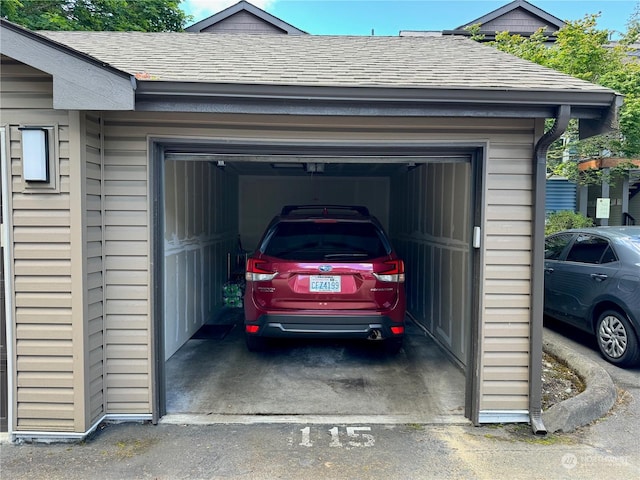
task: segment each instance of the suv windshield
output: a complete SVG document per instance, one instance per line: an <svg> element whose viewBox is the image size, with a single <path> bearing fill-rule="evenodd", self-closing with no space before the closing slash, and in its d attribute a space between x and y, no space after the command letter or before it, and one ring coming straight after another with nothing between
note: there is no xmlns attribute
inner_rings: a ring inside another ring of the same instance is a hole
<svg viewBox="0 0 640 480"><path fill-rule="evenodd" d="M337 259L343 258L372 259L387 255L390 250L388 244L384 239L382 232L373 223L355 222L297 221L299 222L281 222L277 224L267 237L263 252L266 255L289 260L320 260L332 258Z"/></svg>

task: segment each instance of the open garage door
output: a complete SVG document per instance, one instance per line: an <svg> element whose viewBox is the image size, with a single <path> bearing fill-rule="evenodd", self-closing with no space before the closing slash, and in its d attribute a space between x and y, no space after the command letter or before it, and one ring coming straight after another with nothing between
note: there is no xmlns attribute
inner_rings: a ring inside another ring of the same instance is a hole
<svg viewBox="0 0 640 480"><path fill-rule="evenodd" d="M290 151L249 148L243 153L216 152L209 146L166 145L157 162L155 185L162 222L156 226L156 260L162 264L162 276L156 275L159 295L156 301L157 348L163 351L158 371L167 390L159 389L160 414L309 414L338 415L371 413L371 392L375 392L381 404L402 406L381 408L384 413L406 420L462 418L472 339L474 310L472 237L476 210L476 186L480 168L476 147L391 148L342 147L307 149L299 155ZM372 353L329 342L321 345L286 345L258 359L244 350L244 342L232 340L242 333L233 327L242 320L242 309L224 308L223 289L241 263L242 252L254 249L267 223L286 204L364 204L382 222L407 265L407 296L412 336L401 359L371 357ZM298 394L279 402L277 391L293 391L292 382L298 384ZM317 396L337 395L335 401L318 409ZM405 405L419 398L427 399L414 413ZM197 365L216 371L207 383ZM328 368L341 363L347 370L319 370L315 362ZM312 375L315 390L310 392L304 382ZM267 395L255 388L268 382ZM270 398L267 406L256 404L266 396ZM389 390L374 385L380 378ZM438 411L429 417L429 407ZM210 386L198 391L197 384ZM246 366L237 371L238 362Z"/></svg>

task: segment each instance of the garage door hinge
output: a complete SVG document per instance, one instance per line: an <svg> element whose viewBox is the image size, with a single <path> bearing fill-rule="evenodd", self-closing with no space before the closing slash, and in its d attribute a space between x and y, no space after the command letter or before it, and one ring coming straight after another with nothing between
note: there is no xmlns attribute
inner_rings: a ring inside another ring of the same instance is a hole
<svg viewBox="0 0 640 480"><path fill-rule="evenodd" d="M481 246L481 227L477 226L474 226L473 233L473 248L479 249Z"/></svg>

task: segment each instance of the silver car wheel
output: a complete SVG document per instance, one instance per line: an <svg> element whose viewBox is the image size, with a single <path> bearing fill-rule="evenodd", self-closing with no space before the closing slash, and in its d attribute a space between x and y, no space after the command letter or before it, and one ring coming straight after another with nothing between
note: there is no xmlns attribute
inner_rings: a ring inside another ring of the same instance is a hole
<svg viewBox="0 0 640 480"><path fill-rule="evenodd" d="M600 323L598 334L598 341L600 344L602 351L609 357L617 359L624 355L627 349L628 341L627 331L620 319L613 315L607 315Z"/></svg>

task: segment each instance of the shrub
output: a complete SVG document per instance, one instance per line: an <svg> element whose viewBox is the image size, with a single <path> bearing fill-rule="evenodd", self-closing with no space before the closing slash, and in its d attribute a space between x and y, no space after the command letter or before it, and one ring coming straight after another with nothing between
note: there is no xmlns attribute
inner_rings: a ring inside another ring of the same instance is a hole
<svg viewBox="0 0 640 480"><path fill-rule="evenodd" d="M545 228L545 235L547 235L563 230L574 228L592 227L595 225L592 219L585 216L583 214L571 211L556 211L547 216Z"/></svg>

